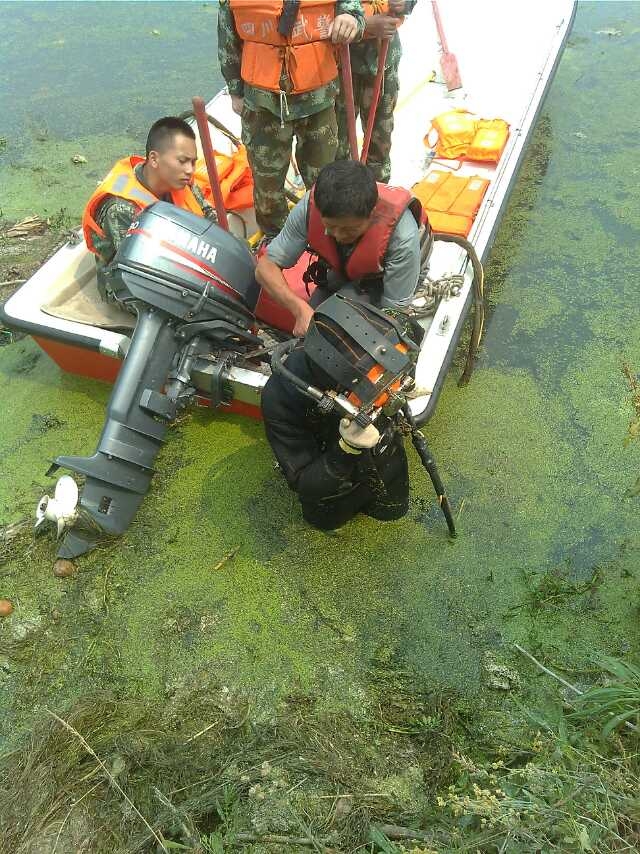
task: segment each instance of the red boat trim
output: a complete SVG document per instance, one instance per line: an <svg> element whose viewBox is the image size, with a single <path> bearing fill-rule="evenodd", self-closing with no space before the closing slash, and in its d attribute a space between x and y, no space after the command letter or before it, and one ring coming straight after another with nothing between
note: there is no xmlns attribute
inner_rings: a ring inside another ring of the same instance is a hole
<svg viewBox="0 0 640 854"><path fill-rule="evenodd" d="M211 276L205 273L202 273L185 264L176 261L172 261L176 266L194 274L204 280L211 281ZM230 296L234 297L236 300L238 295L236 291L220 281L216 279L216 284L220 289L220 290L228 292Z"/></svg>

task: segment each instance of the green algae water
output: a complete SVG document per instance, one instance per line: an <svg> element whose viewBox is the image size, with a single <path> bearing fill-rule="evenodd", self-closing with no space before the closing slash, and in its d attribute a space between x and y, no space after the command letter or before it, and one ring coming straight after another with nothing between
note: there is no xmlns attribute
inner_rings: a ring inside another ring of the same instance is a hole
<svg viewBox="0 0 640 854"><path fill-rule="evenodd" d="M157 118L189 109L193 95L211 96L223 86L217 63L216 2L59 2L0 2L0 139L0 209L6 218L16 219L37 212L51 216L64 209L75 222L82 210L89 188L95 186L122 152L143 153L148 126ZM86 157L87 163L75 167L70 161L74 153Z"/></svg>
<svg viewBox="0 0 640 854"><path fill-rule="evenodd" d="M636 291L640 259L636 115L640 4L583 3L486 272L493 305L479 364L469 386L460 390L451 376L427 432L458 517L459 538L451 543L425 473L412 458L412 509L406 520L388 525L361 518L327 535L302 525L294 497L277 474L260 424L223 414L193 413L171 431L151 492L127 535L80 560L77 575L63 580L52 577L53 541L26 537L0 553L0 596L13 600L15 613L0 624L0 720L7 745L32 725L44 703L54 709L101 688L163 704L183 679L205 671L252 692L257 707L293 690L318 692L328 707L366 708L372 662L386 662L413 672L418 683L482 703L507 720L523 702L537 708L557 702L558 690L513 651L515 641L579 681L602 653L621 657L638 649L639 503L626 494L640 472L640 444L623 445L632 413L622 363L640 369L640 303ZM215 6L196 3L82 4L30 3L0 5L0 134L8 139L0 153L0 204L7 218L64 209L76 219L87 196L116 156L141 147L145 130L157 115L187 108L191 94L211 95L221 85L215 61ZM110 389L63 373L28 339L0 349L0 525L14 523L32 512L48 481L44 474L53 455L93 453ZM487 692L487 661L520 672L518 694ZM87 157L86 167L69 164L75 152ZM238 555L214 569L235 548Z"/></svg>

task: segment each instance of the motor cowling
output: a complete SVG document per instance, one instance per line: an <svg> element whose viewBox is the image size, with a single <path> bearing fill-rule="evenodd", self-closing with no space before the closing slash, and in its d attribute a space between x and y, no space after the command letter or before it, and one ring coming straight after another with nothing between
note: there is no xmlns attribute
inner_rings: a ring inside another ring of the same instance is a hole
<svg viewBox="0 0 640 854"><path fill-rule="evenodd" d="M246 244L213 222L165 202L157 202L142 211L130 227L109 269L109 286L115 298L124 304L141 301L185 322L221 320L236 324L243 329L249 329L254 321L254 312L260 290L255 278L255 261Z"/></svg>

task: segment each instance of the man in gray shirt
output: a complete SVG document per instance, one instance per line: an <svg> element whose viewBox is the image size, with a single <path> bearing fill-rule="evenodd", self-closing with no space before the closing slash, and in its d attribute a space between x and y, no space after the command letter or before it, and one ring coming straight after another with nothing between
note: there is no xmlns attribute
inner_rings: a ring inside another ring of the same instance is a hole
<svg viewBox="0 0 640 854"><path fill-rule="evenodd" d="M376 184L373 174L367 166L354 161L338 161L323 168L315 185L291 211L281 232L269 245L257 266L256 277L267 293L280 305L290 311L294 318L293 335L304 336L313 313L313 306L294 294L288 286L282 271L295 265L307 248L319 258L308 270L309 277L318 287L311 303L316 305L335 290L390 308L405 306L410 303L417 285L420 265L420 206L405 189Z"/></svg>
<svg viewBox="0 0 640 854"><path fill-rule="evenodd" d="M421 208L406 190L377 184L370 168L355 161L340 161L324 166L312 190L291 211L282 231L269 245L257 266L256 277L270 297L294 316L294 336L305 336L316 307L333 291L376 303L383 309L409 305L414 294L419 277ZM262 410L267 438L289 486L297 493L306 522L325 531L341 526L360 512L385 522L405 515L409 505L408 467L401 434L390 422L382 429L361 428L357 423L331 415L319 416L315 403L306 399L290 381L276 373L269 378L262 393ZM295 265L307 248L319 259L307 268L307 277L317 285L310 304L290 290L282 271ZM332 379L318 372L300 345L287 357L286 368L305 382L327 389L325 382Z"/></svg>

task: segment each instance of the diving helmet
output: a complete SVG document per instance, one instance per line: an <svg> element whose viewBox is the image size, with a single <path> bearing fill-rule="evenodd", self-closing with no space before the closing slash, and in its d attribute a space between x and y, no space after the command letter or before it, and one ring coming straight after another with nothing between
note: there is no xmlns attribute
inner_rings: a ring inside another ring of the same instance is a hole
<svg viewBox="0 0 640 854"><path fill-rule="evenodd" d="M351 403L363 411L384 406L393 392L398 390L407 377L412 375L419 347L406 333L398 320L373 306L336 293L323 302L315 311L304 340L304 352L311 365L320 372L323 384L346 396Z"/></svg>

